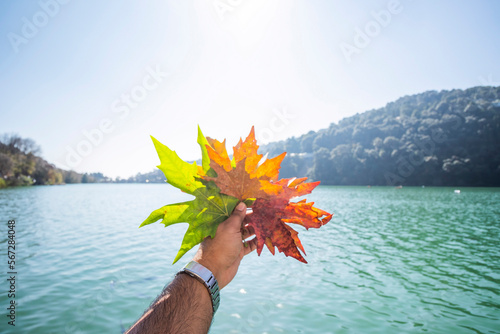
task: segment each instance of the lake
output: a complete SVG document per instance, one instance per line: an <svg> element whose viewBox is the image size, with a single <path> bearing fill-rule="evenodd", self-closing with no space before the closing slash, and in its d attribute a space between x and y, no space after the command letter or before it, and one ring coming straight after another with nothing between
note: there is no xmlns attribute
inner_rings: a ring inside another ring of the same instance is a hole
<svg viewBox="0 0 500 334"><path fill-rule="evenodd" d="M334 213L333 219L320 229L297 229L307 254L307 265L278 253L273 257L265 247L260 257L254 252L243 260L238 275L221 293L221 304L210 333L500 333L500 188L463 188L456 194L453 188L325 187L319 186L307 199L316 202L317 207ZM165 184L81 184L73 185L0 189L1 288L0 307L3 311L0 322L0 333L121 333L138 318L172 277L194 254L193 249L176 264L172 265L187 225L180 224L165 228L158 223L138 229L139 224L154 210L165 204L187 200L189 196ZM16 255L16 327L8 325L9 290L7 256L8 219L15 219Z"/></svg>

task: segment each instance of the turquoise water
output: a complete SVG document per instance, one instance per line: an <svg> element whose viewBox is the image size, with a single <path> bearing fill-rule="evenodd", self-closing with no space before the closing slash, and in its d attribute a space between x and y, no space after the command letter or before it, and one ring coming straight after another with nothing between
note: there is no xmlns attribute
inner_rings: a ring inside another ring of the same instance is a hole
<svg viewBox="0 0 500 334"><path fill-rule="evenodd" d="M222 292L222 302L210 333L500 333L500 189L461 188L461 194L455 194L452 188L405 188L319 187L308 197L321 208L336 213L331 222L320 229L307 231L297 228L307 253L307 266L280 253L273 257L265 248L260 258L254 253L245 258L235 279ZM189 197L166 185L116 184L95 184L21 188L0 190L1 289L0 300L0 333L120 333L135 321L176 272L190 259L191 252L175 265L171 265L180 244L185 227L183 223L166 229L157 224L138 229L140 222L153 210L165 204L184 200ZM7 223L9 219L16 219L16 327L7 325L8 290L7 273Z"/></svg>

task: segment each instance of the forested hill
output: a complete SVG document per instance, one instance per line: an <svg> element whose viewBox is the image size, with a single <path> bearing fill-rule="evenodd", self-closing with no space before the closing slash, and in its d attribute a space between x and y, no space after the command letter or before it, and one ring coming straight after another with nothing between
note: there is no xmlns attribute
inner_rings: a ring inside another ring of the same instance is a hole
<svg viewBox="0 0 500 334"><path fill-rule="evenodd" d="M332 124L326 129L263 146L261 150L273 156L285 151L289 152L282 164L280 177L306 176L330 185L414 185L445 186L500 186L500 87L476 87L465 90L433 91L403 97L379 109L372 110L343 119L337 124Z"/></svg>
<svg viewBox="0 0 500 334"><path fill-rule="evenodd" d="M112 181L101 173L90 173L81 174L74 171L68 171L57 168L39 156L41 149L32 139L27 138L23 138L16 134L4 134L0 136L0 189L5 187L12 186L45 185L52 185L68 183L82 183L105 182Z"/></svg>

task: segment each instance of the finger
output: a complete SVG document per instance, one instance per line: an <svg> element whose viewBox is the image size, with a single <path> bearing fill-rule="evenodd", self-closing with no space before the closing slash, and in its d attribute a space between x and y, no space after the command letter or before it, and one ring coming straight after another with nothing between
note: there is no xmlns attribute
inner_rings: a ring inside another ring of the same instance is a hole
<svg viewBox="0 0 500 334"><path fill-rule="evenodd" d="M250 227L246 227L241 229L242 237L242 239L246 239L254 235L255 235L254 229Z"/></svg>
<svg viewBox="0 0 500 334"><path fill-rule="evenodd" d="M248 254L257 249L257 239L255 238L252 239L247 241L245 241L246 245L246 247L243 247L244 256Z"/></svg>
<svg viewBox="0 0 500 334"><path fill-rule="evenodd" d="M248 231L249 231L250 235L254 235L255 233L255 231L254 227L247 224L245 227Z"/></svg>

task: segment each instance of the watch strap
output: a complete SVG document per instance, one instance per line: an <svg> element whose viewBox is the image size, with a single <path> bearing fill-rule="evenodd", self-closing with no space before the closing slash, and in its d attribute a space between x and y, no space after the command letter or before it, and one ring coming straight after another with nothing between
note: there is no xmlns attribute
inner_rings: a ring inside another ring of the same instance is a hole
<svg viewBox="0 0 500 334"><path fill-rule="evenodd" d="M213 311L213 314L215 314L219 306L220 302L220 292L219 287L217 281L215 277L210 270L195 261L192 261L185 265L185 267L178 273L185 273L203 283L207 288L211 298Z"/></svg>

